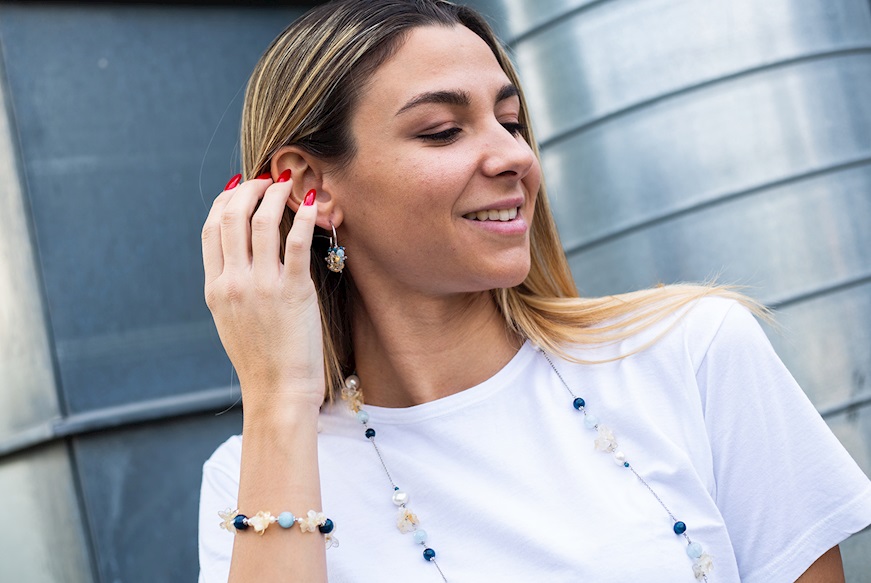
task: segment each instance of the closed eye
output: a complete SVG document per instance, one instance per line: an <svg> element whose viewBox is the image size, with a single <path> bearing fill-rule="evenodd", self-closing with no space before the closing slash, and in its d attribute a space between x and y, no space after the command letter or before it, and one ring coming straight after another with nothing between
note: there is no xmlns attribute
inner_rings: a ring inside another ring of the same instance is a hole
<svg viewBox="0 0 871 583"><path fill-rule="evenodd" d="M425 141L444 143L448 143L453 141L458 138L459 134L462 130L458 127L454 127L446 130L431 134L426 134L418 135L417 137Z"/></svg>
<svg viewBox="0 0 871 583"><path fill-rule="evenodd" d="M513 135L523 135L528 126L517 122L506 122L501 125Z"/></svg>

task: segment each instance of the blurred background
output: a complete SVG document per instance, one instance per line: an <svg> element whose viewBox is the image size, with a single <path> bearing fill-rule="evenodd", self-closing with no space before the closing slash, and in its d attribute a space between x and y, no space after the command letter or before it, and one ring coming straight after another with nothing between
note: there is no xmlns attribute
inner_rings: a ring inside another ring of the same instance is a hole
<svg viewBox="0 0 871 583"><path fill-rule="evenodd" d="M0 240L0 495L9 524L0 531L1 580L19 582L114 582L193 581L197 577L196 516L202 463L223 440L241 430L239 391L203 300L200 230L212 200L239 167L237 139L242 90L254 63L273 37L311 4L300 3L78 3L4 2L0 4ZM828 423L867 474L871 468L871 2L862 0L470 0L488 16L511 49L527 91L561 235L582 295L595 296L680 281L717 280L749 286L749 294L775 308L782 329L769 333L775 347ZM842 544L848 581L871 581L871 530Z"/></svg>

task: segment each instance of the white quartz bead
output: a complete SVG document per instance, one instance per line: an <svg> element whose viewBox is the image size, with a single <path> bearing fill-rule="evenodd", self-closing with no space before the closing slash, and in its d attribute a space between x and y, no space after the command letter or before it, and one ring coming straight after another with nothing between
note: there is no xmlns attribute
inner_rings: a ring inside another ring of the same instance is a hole
<svg viewBox="0 0 871 583"><path fill-rule="evenodd" d="M409 497L406 492L399 490L395 490L392 497L393 503L397 506L401 506L408 503Z"/></svg>

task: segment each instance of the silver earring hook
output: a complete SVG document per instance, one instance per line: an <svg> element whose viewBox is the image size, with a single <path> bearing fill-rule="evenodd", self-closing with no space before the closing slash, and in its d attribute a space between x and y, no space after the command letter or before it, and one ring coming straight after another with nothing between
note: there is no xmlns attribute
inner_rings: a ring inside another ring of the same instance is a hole
<svg viewBox="0 0 871 583"><path fill-rule="evenodd" d="M336 229L332 221L329 221L332 229L333 235L330 239L330 247L338 247L338 243L337 238Z"/></svg>

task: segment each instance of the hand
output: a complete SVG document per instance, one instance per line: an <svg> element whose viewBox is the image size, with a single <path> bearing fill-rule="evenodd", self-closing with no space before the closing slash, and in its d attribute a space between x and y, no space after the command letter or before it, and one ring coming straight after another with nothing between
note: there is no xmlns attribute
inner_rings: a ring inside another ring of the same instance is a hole
<svg viewBox="0 0 871 583"><path fill-rule="evenodd" d="M317 210L312 193L299 208L287 238L284 262L279 261L280 243L279 223L292 192L292 182L287 169L274 184L268 175L239 184L236 176L213 203L202 232L203 256L205 275L205 298L226 351L238 374L246 409L271 409L276 405L296 404L320 406L324 396L324 373L321 320L315 288L310 275L310 251Z"/></svg>

